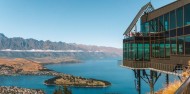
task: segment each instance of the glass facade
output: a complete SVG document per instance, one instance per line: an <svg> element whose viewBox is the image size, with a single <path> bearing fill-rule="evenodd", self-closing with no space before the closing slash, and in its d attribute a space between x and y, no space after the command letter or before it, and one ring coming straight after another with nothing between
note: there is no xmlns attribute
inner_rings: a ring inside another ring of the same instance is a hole
<svg viewBox="0 0 190 94"><path fill-rule="evenodd" d="M157 31L162 31L160 32L164 31L164 21L163 16L160 16L159 19L159 23L158 21L159 25L159 30Z"/></svg>
<svg viewBox="0 0 190 94"><path fill-rule="evenodd" d="M123 52L124 52L123 54L123 58L126 60L141 61L146 61L150 60L149 49L150 49L149 46L149 42L139 42L129 41L131 42L127 42L122 45L124 45Z"/></svg>
<svg viewBox="0 0 190 94"><path fill-rule="evenodd" d="M166 38L165 45L165 50L166 50L165 54L166 56L164 57L169 58L170 56L170 38Z"/></svg>
<svg viewBox="0 0 190 94"><path fill-rule="evenodd" d="M144 43L144 49L143 47L144 52L143 55L144 53L143 57L144 55L144 60L147 61L151 60L150 59L150 48L149 41L145 42Z"/></svg>
<svg viewBox="0 0 190 94"><path fill-rule="evenodd" d="M185 53L186 55L190 55L190 36L186 36L185 39Z"/></svg>
<svg viewBox="0 0 190 94"><path fill-rule="evenodd" d="M182 55L184 54L184 47L185 49L184 44L184 38L185 37L181 36L179 38L178 36L177 43L177 54Z"/></svg>
<svg viewBox="0 0 190 94"><path fill-rule="evenodd" d="M183 19L182 21L183 17L183 7L180 8L176 10L177 20L177 26L178 28L183 26Z"/></svg>
<svg viewBox="0 0 190 94"><path fill-rule="evenodd" d="M170 38L170 42L171 50L171 54L175 54L174 55L178 52L177 51L176 38Z"/></svg>
<svg viewBox="0 0 190 94"><path fill-rule="evenodd" d="M168 31L169 29L169 14L170 13L164 15L164 31Z"/></svg>
<svg viewBox="0 0 190 94"><path fill-rule="evenodd" d="M170 13L170 30L176 28L176 15L175 10L171 12Z"/></svg>
<svg viewBox="0 0 190 94"><path fill-rule="evenodd" d="M189 25L190 23L190 4L188 4L184 6L184 23L185 25Z"/></svg>
<svg viewBox="0 0 190 94"><path fill-rule="evenodd" d="M133 41L128 41L124 42L124 59L128 60L143 61L149 61L151 57L152 58L170 58L171 55L190 56L190 4L185 5L185 6L178 8L160 16L150 20L144 23L141 23L141 31L149 33L150 31L151 36L148 36L149 37L148 39L144 40L145 39L136 41L135 37ZM143 37L140 38L146 38L147 36L146 37L141 36Z"/></svg>
<svg viewBox="0 0 190 94"><path fill-rule="evenodd" d="M160 45L159 43L160 51L160 58L165 58L165 49L166 51L165 46L165 40L163 39L161 40L160 41Z"/></svg>

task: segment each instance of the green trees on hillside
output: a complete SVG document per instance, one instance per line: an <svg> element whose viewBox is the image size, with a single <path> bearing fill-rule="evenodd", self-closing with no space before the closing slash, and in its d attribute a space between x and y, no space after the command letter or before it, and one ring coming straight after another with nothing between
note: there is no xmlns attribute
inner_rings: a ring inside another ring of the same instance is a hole
<svg viewBox="0 0 190 94"><path fill-rule="evenodd" d="M59 86L59 88L55 90L53 94L72 94L72 91L65 86L63 87L64 86Z"/></svg>

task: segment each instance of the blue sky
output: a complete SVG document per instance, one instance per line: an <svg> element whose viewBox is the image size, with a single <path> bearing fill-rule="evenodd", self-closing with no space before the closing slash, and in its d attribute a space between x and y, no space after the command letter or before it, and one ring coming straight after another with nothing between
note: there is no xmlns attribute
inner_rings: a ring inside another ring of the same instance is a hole
<svg viewBox="0 0 190 94"><path fill-rule="evenodd" d="M74 43L92 45L105 46L109 46L113 47L122 48L122 44L123 34L126 29L130 23L141 7L151 0L0 0L0 33L4 33L7 37L15 37L32 38L42 40L61 41L69 43ZM172 2L176 0L152 0L152 3L155 9Z"/></svg>

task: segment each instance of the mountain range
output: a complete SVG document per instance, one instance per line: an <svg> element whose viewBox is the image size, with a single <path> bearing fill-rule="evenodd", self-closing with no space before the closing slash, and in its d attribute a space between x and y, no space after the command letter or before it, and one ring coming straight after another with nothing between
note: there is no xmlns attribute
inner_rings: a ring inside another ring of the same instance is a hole
<svg viewBox="0 0 190 94"><path fill-rule="evenodd" d="M117 48L100 46L88 45L79 44L73 43L57 42L53 42L49 40L45 41L33 39L32 38L28 39L26 39L19 37L7 38L4 34L0 33L0 57L4 57L23 58L42 58L47 57L60 58L69 57L79 59L90 59L109 58L120 58L122 55L122 49Z"/></svg>

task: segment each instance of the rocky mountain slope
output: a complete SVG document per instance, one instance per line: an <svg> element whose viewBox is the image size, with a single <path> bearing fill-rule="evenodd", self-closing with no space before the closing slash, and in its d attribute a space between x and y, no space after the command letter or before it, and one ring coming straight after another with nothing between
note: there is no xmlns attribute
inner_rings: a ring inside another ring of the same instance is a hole
<svg viewBox="0 0 190 94"><path fill-rule="evenodd" d="M72 43L58 42L52 42L48 40L46 41L31 39L24 39L20 37L9 38L4 35L5 34L0 33L0 57L4 57L29 58L36 58L53 57L58 58L66 57L70 57L80 59L90 59L95 58L93 59L104 58L117 58L122 56L122 50L117 48L109 47L97 46L85 45Z"/></svg>

